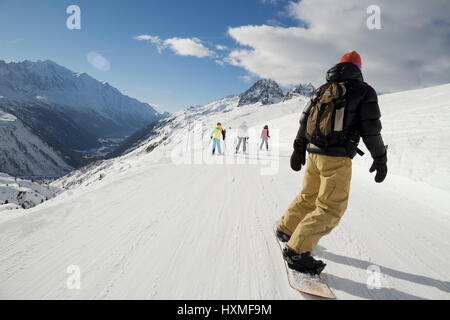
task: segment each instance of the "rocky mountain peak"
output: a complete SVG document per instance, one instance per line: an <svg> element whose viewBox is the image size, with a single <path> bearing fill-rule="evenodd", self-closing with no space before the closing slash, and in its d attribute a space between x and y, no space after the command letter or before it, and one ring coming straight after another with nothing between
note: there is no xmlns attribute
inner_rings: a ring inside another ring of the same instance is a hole
<svg viewBox="0 0 450 320"><path fill-rule="evenodd" d="M277 103L283 100L285 94L282 88L274 81L270 79L261 79L255 83L245 92L240 95L240 99L238 105L241 106L255 103L260 102L264 105L270 104Z"/></svg>

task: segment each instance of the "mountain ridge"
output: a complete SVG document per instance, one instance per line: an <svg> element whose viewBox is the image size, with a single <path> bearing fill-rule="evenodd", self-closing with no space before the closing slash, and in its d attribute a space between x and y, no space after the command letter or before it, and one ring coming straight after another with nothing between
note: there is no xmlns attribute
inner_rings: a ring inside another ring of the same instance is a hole
<svg viewBox="0 0 450 320"><path fill-rule="evenodd" d="M124 140L135 132L155 121L166 117L168 113L161 113L157 111L149 104L123 94L118 89L113 87L107 81L99 81L84 72L75 72L50 60L7 62L0 60L0 108L20 119L23 123L37 132L44 140L48 142L56 149L64 149L69 154L74 154L72 164L76 166L86 162L78 156L86 158L98 157L115 147L118 141Z"/></svg>

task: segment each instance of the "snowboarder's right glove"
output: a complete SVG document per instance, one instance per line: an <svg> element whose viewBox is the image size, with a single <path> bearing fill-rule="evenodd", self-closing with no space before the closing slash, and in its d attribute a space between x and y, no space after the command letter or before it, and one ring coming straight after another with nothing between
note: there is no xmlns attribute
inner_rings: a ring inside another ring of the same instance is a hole
<svg viewBox="0 0 450 320"><path fill-rule="evenodd" d="M304 141L295 140L294 143L294 150L291 156L290 160L290 164L291 168L295 171L300 171L303 164L304 165L305 165L306 159L306 146L304 142Z"/></svg>
<svg viewBox="0 0 450 320"><path fill-rule="evenodd" d="M371 173L375 171L376 171L375 181L376 183L380 183L384 181L386 177L388 169L387 168L387 151L385 154L379 157L375 158L374 159L373 163L369 171Z"/></svg>

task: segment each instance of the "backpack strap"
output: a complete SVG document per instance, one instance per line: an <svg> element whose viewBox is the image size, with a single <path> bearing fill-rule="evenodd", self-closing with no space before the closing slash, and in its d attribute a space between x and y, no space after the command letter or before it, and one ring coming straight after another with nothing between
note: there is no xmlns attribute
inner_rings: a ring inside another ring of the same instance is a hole
<svg viewBox="0 0 450 320"><path fill-rule="evenodd" d="M357 146L356 151L360 156L364 156L365 153L360 149L359 149Z"/></svg>

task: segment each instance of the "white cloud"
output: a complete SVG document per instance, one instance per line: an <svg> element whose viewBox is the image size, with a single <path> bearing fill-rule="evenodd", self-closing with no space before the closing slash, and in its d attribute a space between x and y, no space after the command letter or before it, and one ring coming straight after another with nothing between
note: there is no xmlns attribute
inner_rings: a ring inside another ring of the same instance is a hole
<svg viewBox="0 0 450 320"><path fill-rule="evenodd" d="M225 62L222 60L218 60L218 59L214 61L216 63L223 67L224 65L225 67Z"/></svg>
<svg viewBox="0 0 450 320"><path fill-rule="evenodd" d="M281 27L285 25L284 24L276 19L272 18L267 20L266 20L265 24L268 25L277 27Z"/></svg>
<svg viewBox="0 0 450 320"><path fill-rule="evenodd" d="M252 78L253 79L250 75L243 75L245 76L240 76L240 80L241 78L244 82L248 83L252 82Z"/></svg>
<svg viewBox="0 0 450 320"><path fill-rule="evenodd" d="M260 3L265 4L277 4L278 2L278 0L260 0Z"/></svg>
<svg viewBox="0 0 450 320"><path fill-rule="evenodd" d="M159 37L155 36L147 35L141 35L134 37L135 40L142 41L150 41L155 40L153 39L159 40Z"/></svg>
<svg viewBox="0 0 450 320"><path fill-rule="evenodd" d="M215 53L207 48L203 45L200 39L196 38L171 38L164 41L164 44L177 54L183 56L193 56L201 58L202 57L214 57Z"/></svg>
<svg viewBox="0 0 450 320"><path fill-rule="evenodd" d="M338 62L343 53L353 50L358 51L362 57L363 72L365 79L379 91L388 92L450 82L450 60L447 55L450 50L450 2L446 0L423 1L415 0L351 0L345 1L303 0L297 3L292 2L286 7L291 17L298 20L300 26L307 24L309 28L297 27L286 28L266 25L229 28L228 33L242 48L232 50L224 61L244 68L251 73L264 78L271 78L286 86L297 84L301 82L311 81L316 85L324 82L326 69ZM381 7L381 30L369 30L366 26L367 15L366 8L374 3Z"/></svg>
<svg viewBox="0 0 450 320"><path fill-rule="evenodd" d="M228 47L223 45L217 45L214 47L218 50L223 51L228 50Z"/></svg>
<svg viewBox="0 0 450 320"><path fill-rule="evenodd" d="M164 43L163 42L158 36L144 35L140 35L133 38L136 40L141 41L147 41L153 44L157 47L159 53L162 53L162 51L165 47Z"/></svg>
<svg viewBox="0 0 450 320"><path fill-rule="evenodd" d="M201 40L197 38L179 38L175 37L164 40L160 39L158 36L144 35L140 35L134 38L136 40L143 41L147 41L155 45L160 53L167 48L171 49L175 54L183 56L193 56L201 58L206 57L216 57L216 53L204 46Z"/></svg>
<svg viewBox="0 0 450 320"><path fill-rule="evenodd" d="M105 72L110 70L111 66L109 61L99 53L92 51L87 54L87 59L90 64L95 68L101 71Z"/></svg>

